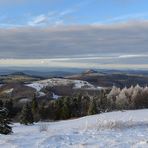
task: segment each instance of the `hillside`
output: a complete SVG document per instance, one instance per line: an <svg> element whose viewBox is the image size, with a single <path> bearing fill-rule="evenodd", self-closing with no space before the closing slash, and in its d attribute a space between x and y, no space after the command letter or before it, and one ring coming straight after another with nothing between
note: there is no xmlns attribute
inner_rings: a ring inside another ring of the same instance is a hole
<svg viewBox="0 0 148 148"><path fill-rule="evenodd" d="M86 81L94 85L98 86L98 85L102 87L112 87L114 85L122 88L126 86L129 87L132 85L134 85L134 86L138 84L142 86L144 86L148 84L148 75L144 75L143 73L131 73L117 72L98 72L94 71L90 70L92 71L87 71L80 74L73 75L69 76L67 76L64 78L75 80L81 80Z"/></svg>
<svg viewBox="0 0 148 148"><path fill-rule="evenodd" d="M35 124L31 126L23 126L16 123L13 125L14 133L8 136L0 135L0 147L6 148L11 147L25 148L32 147L36 147L43 148L48 147L69 148L84 147L88 148L97 147L102 148L106 147L107 148L122 147L126 148L130 147L139 148L144 148L148 147L148 138L147 140L148 134L147 130L148 122L148 111L146 108L145 110L127 111L122 111L101 114L99 115L89 116L78 119L64 121L56 122L42 122ZM41 132L42 127L45 127L46 130Z"/></svg>
<svg viewBox="0 0 148 148"><path fill-rule="evenodd" d="M11 74L5 75L0 75L0 83L4 84L9 83L28 83L34 81L41 80L42 78L42 77L30 75L26 74L22 72L16 72Z"/></svg>

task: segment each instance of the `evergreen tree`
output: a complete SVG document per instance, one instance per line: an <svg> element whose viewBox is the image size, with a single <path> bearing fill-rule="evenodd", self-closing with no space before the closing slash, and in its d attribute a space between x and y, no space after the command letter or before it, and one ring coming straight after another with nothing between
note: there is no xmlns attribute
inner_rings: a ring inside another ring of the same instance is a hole
<svg viewBox="0 0 148 148"><path fill-rule="evenodd" d="M61 119L62 109L63 101L62 103L63 99L64 98L61 98L55 101L55 120L57 120Z"/></svg>
<svg viewBox="0 0 148 148"><path fill-rule="evenodd" d="M82 106L82 95L80 94L76 94L75 96L70 98L70 102L71 116L74 117L80 117L81 116Z"/></svg>
<svg viewBox="0 0 148 148"><path fill-rule="evenodd" d="M23 124L28 125L29 124L33 124L34 120L31 108L29 104L27 103L26 103L23 108L21 114L20 119L20 123Z"/></svg>
<svg viewBox="0 0 148 148"><path fill-rule="evenodd" d="M3 107L3 102L4 101L0 100L0 108Z"/></svg>
<svg viewBox="0 0 148 148"><path fill-rule="evenodd" d="M38 111L38 104L37 99L34 93L32 101L32 112L35 113Z"/></svg>
<svg viewBox="0 0 148 148"><path fill-rule="evenodd" d="M70 98L69 97L65 97L64 100L62 110L62 114L61 115L62 119L66 119L70 118L70 106L69 108L70 101L69 103Z"/></svg>
<svg viewBox="0 0 148 148"><path fill-rule="evenodd" d="M41 120L42 120L46 119L46 112L45 107L45 103L43 102L40 107L39 110L39 115Z"/></svg>
<svg viewBox="0 0 148 148"><path fill-rule="evenodd" d="M0 108L0 134L5 134L6 135L12 133L12 129L11 126L9 126L11 123L11 121L8 117L8 110L5 108Z"/></svg>
<svg viewBox="0 0 148 148"><path fill-rule="evenodd" d="M90 103L88 111L88 115L93 115L97 113L97 108L95 100L92 100Z"/></svg>
<svg viewBox="0 0 148 148"><path fill-rule="evenodd" d="M37 99L35 95L36 94L34 94L31 105L33 115L34 119L36 122L39 121L39 111Z"/></svg>
<svg viewBox="0 0 148 148"><path fill-rule="evenodd" d="M81 102L81 116L86 116L88 111L89 106L90 98L89 96L83 96Z"/></svg>
<svg viewBox="0 0 148 148"><path fill-rule="evenodd" d="M79 106L77 97L72 97L70 101L71 101L70 104L71 112L71 116L74 117L79 117L80 112L79 114L80 110L79 112Z"/></svg>
<svg viewBox="0 0 148 148"><path fill-rule="evenodd" d="M9 100L7 100L4 105L4 106L8 111L8 116L11 117L14 115L13 108L13 100L11 99Z"/></svg>

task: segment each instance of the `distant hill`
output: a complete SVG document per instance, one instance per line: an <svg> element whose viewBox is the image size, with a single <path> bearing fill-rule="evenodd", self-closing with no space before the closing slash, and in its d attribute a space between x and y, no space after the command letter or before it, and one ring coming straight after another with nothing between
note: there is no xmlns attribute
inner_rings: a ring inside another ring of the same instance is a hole
<svg viewBox="0 0 148 148"><path fill-rule="evenodd" d="M26 74L22 72L16 72L11 74L5 75L0 75L0 83L4 84L7 83L31 83L29 82L40 80L44 78L41 77L33 76Z"/></svg>
<svg viewBox="0 0 148 148"><path fill-rule="evenodd" d="M144 86L148 85L148 76L146 72L145 71L143 75L143 71L142 73L133 71L135 72L115 71L110 71L112 72L106 71L102 72L97 72L92 70L86 71L80 74L68 76L64 78L66 78L76 80L81 80L86 81L92 84L97 86L108 87L113 87L111 86L115 85L122 88L126 86L129 87L132 85L135 85L140 84L138 85Z"/></svg>
<svg viewBox="0 0 148 148"><path fill-rule="evenodd" d="M81 80L86 81L96 86L109 87L115 85L119 87L123 87L127 86L136 85L138 84L142 86L148 85L148 71L128 70L99 70L93 69L83 70L83 71L79 69L78 72L75 68L75 70L69 69L65 69L65 71L61 69L55 71L45 70L45 72L43 68L43 71L39 70L39 71L30 70L16 71L12 73L3 75L0 75L0 83L14 83L18 82L23 83L31 83L31 82L45 79L54 78L65 78L75 80Z"/></svg>
<svg viewBox="0 0 148 148"><path fill-rule="evenodd" d="M89 74L98 73L98 71L91 69L84 71L83 74Z"/></svg>

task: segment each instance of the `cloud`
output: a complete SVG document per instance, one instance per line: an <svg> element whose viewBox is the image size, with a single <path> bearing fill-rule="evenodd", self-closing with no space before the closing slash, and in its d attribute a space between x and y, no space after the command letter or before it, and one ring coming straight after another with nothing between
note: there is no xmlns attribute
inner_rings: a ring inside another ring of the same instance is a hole
<svg viewBox="0 0 148 148"><path fill-rule="evenodd" d="M8 67L16 65L14 66L18 67L17 66L24 68L22 67L44 67L49 68L47 67L58 68L56 67L61 68L92 68L114 69L148 69L148 64L130 64L110 63L106 64L102 63L96 63L84 62L86 63L80 62L71 62L73 61L65 62L57 61L46 59L1 59L0 62L0 66L3 67L10 66Z"/></svg>
<svg viewBox="0 0 148 148"><path fill-rule="evenodd" d="M58 66L58 64L62 66L73 66L80 65L82 66L93 65L97 67L101 65L105 67L112 66L117 64L123 67L131 65L140 65L145 67L148 63L147 56L148 58L148 49L147 51L148 43L148 21L135 22L130 22L118 24L104 25L82 25L64 26L66 25L50 27L50 26L45 28L27 27L14 28L4 29L0 29L0 59L25 59L29 59L33 61L38 58L41 63L47 63L43 59L48 59L52 64L54 66ZM21 63L8 60L7 65L11 64L12 65L21 65ZM33 64L31 61L30 65L35 65L35 61ZM51 64L45 64L45 66L51 66ZM3 62L2 61L1 66Z"/></svg>
<svg viewBox="0 0 148 148"><path fill-rule="evenodd" d="M148 57L148 54L135 54L131 55L120 55L119 58L141 58Z"/></svg>
<svg viewBox="0 0 148 148"><path fill-rule="evenodd" d="M29 20L28 25L33 26L44 24L48 22L48 17L44 15L40 15L32 19L32 21L30 21Z"/></svg>
<svg viewBox="0 0 148 148"><path fill-rule="evenodd" d="M68 9L59 13L59 16L63 16L68 15L74 12L74 10L72 9Z"/></svg>
<svg viewBox="0 0 148 148"><path fill-rule="evenodd" d="M55 26L64 25L64 21L63 20L59 20L55 22Z"/></svg>
<svg viewBox="0 0 148 148"><path fill-rule="evenodd" d="M129 14L116 17L113 17L109 19L93 23L94 25L101 24L105 24L120 23L125 23L123 22L127 23L127 21L128 21L132 22L133 20L133 22L137 20L137 22L143 21L142 22L146 20L147 20L148 16L148 13L140 13L134 14L136 13L132 14Z"/></svg>
<svg viewBox="0 0 148 148"><path fill-rule="evenodd" d="M36 16L35 16L30 19L32 20L28 22L27 25L32 26L43 26L54 25L52 26L56 25L55 26L59 25L63 25L65 21L66 18L67 20L66 16L68 16L75 11L71 9L66 9L68 10L60 11L61 12L56 11L52 11L47 13L48 14L43 14Z"/></svg>

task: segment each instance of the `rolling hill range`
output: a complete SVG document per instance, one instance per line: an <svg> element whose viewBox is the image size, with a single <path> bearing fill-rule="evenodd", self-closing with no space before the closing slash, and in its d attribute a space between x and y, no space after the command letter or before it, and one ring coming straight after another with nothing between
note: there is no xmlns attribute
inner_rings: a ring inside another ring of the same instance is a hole
<svg viewBox="0 0 148 148"><path fill-rule="evenodd" d="M4 100L5 99L10 99L10 98L21 104L27 101L30 101L35 93L36 93L39 100L42 100L57 99L62 96L71 96L75 94L80 94L97 95L99 94L101 90L110 90L113 85L117 86L121 88L126 87L124 86L129 87L132 85L134 86L138 84L141 86L145 86L148 85L148 77L145 72L144 74L139 72L137 73L129 73L113 71L109 72L92 70L88 70L81 73L68 75L69 76L57 77L55 72L55 77L51 76L48 77L38 76L31 75L20 72L16 72L11 74L5 75L1 75L0 78L0 99Z"/></svg>

